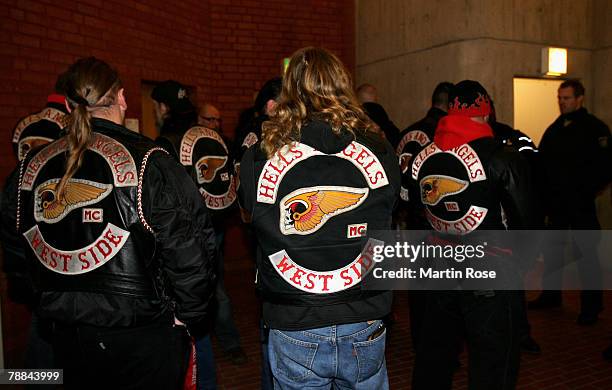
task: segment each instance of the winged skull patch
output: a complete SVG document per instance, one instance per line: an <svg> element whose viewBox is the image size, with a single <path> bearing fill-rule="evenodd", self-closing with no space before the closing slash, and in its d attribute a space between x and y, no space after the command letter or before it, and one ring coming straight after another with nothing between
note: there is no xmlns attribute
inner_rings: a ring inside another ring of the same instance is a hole
<svg viewBox="0 0 612 390"><path fill-rule="evenodd" d="M197 176L197 180L199 184L208 183L212 182L216 176L217 172L225 166L228 159L227 156L204 156L198 160L196 164Z"/></svg>
<svg viewBox="0 0 612 390"><path fill-rule="evenodd" d="M469 182L448 176L440 175L431 175L423 178L420 183L421 191L421 199L424 204L433 206L437 205L440 200L448 196L462 192L467 188Z"/></svg>
<svg viewBox="0 0 612 390"><path fill-rule="evenodd" d="M292 192L282 199L280 205L280 230L285 235L295 234L302 235L307 235L313 233L322 227L331 218L342 213L355 209L364 202L367 197L369 192L369 188L356 188L336 186L317 186L319 187L302 188Z"/></svg>
<svg viewBox="0 0 612 390"><path fill-rule="evenodd" d="M60 221L71 211L81 207L97 203L103 199L111 193L113 186L112 184L106 184L80 179L70 179L67 183L64 193L61 197L56 193L56 188L60 180L59 178L55 178L42 183L35 189L34 204L34 217L37 222L55 223Z"/></svg>

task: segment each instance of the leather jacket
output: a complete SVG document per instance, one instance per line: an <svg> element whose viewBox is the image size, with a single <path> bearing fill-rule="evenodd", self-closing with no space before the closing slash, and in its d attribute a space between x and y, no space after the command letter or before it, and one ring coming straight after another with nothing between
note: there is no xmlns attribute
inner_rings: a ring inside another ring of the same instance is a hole
<svg viewBox="0 0 612 390"><path fill-rule="evenodd" d="M531 179L530 167L524 157L516 150L491 137L482 137L443 152L434 142L427 146L413 160L411 175L416 191L425 210L425 214L432 228L438 232L454 235L466 235L478 229L500 230L508 229L526 229L534 225L533 195L530 183ZM507 220L503 221L502 208Z"/></svg>
<svg viewBox="0 0 612 390"><path fill-rule="evenodd" d="M166 152L144 137L109 121L93 118L92 123L92 141L85 153L80 167L66 185L64 195L61 199L55 191L65 169L67 142L65 136L28 156L19 167L19 191L17 195L9 194L5 204L16 213L3 212L3 225L16 227L8 234L25 236L25 256L28 260L36 295L40 297L38 309L42 317L66 323L77 323L101 326L126 326L141 325L158 318L175 316L196 331L204 321L214 284L213 263L216 254L214 233L207 213L191 180Z"/></svg>
<svg viewBox="0 0 612 390"><path fill-rule="evenodd" d="M383 292L378 298L360 290L359 265L362 260L361 251L364 243L359 239L364 229L383 230L390 228L392 210L396 202L399 185L399 174L395 156L389 144L376 135L358 133L357 137L344 130L337 136L333 134L329 125L324 122L314 120L302 126L300 142L283 149L273 159L267 159L258 144L248 150L241 162L241 205L252 215L252 223L258 239L258 286L264 297L264 319L273 327L304 329L349 321L342 316L380 318L389 311L390 295ZM362 310L369 299L379 299L377 308L373 311ZM296 306L311 309L301 313L286 308ZM350 314L346 314L346 305L352 305ZM337 307L334 313L329 313L331 307Z"/></svg>

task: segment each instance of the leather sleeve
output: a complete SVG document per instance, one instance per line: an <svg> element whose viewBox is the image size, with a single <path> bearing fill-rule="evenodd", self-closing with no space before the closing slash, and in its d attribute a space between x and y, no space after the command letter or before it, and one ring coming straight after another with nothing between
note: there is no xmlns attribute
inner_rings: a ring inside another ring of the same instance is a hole
<svg viewBox="0 0 612 390"><path fill-rule="evenodd" d="M503 147L492 159L490 167L490 175L498 181L498 185L502 206L506 214L508 229L512 230L527 229L531 229L536 226L535 205L536 195L534 191L533 179L530 166L526 159L517 151L508 147Z"/></svg>
<svg viewBox="0 0 612 390"><path fill-rule="evenodd" d="M241 209L252 215L253 209L253 202L252 195L255 191L254 183L258 179L253 176L255 175L254 168L254 148L259 146L259 144L255 144L257 145L247 149L241 160L240 171L240 186L238 189L238 198Z"/></svg>
<svg viewBox="0 0 612 390"><path fill-rule="evenodd" d="M216 239L210 216L195 185L184 169L169 156L156 151L151 156L143 182L143 205L144 213L155 234L156 244L156 254L163 272L169 282L168 291L175 303L175 317L187 325L193 335L204 332L206 317L215 286L214 264L217 258Z"/></svg>
<svg viewBox="0 0 612 390"><path fill-rule="evenodd" d="M13 302L33 305L36 301L30 271L29 264L25 256L25 243L16 229L17 201L19 174L19 166L8 176L2 195L0 203L1 222L0 225L0 238L2 245L3 270L7 276L7 295Z"/></svg>

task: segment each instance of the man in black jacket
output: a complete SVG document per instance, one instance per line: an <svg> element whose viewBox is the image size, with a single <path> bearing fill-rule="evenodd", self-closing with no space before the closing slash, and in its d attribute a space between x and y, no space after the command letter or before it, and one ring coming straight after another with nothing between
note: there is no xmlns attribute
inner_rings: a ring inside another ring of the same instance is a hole
<svg viewBox="0 0 612 390"><path fill-rule="evenodd" d="M223 279L224 272L223 251L225 228L225 220L236 199L236 181L233 173L230 153L218 129L204 127L198 125L198 115L195 107L190 101L187 88L174 80L166 80L152 90L152 95L161 125L160 135L156 142L170 152L185 168L195 183L211 215L216 234L217 246L216 272L218 277L215 292L216 311L214 317L214 331L220 344L234 364L246 364L246 356L240 345L240 336L233 319L230 299L225 289ZM209 338L205 338L196 342L199 366L200 379L206 382L206 387L213 387L214 373ZM208 124L218 127L220 122L208 119ZM218 112L209 117L220 118Z"/></svg>
<svg viewBox="0 0 612 390"><path fill-rule="evenodd" d="M267 81L261 88L256 97L253 109L255 115L244 128L242 128L236 137L236 146L234 156L237 175L239 175L240 162L245 151L261 140L262 126L265 121L269 120L270 116L276 105L282 86L282 79L278 76Z"/></svg>
<svg viewBox="0 0 612 390"><path fill-rule="evenodd" d="M495 106L492 99L490 100L491 108L491 113L489 117L489 123L493 131L495 138L499 140L505 145L513 148L522 154L528 162L533 177L537 176L538 168L538 150L530 137L506 124L497 121ZM536 354L540 354L542 350L540 346L531 335L531 327L528 319L525 293L522 291L523 298L517 302L521 304L517 309L521 314L519 318L520 338L521 349L527 353ZM541 218L534 217L533 221L539 221ZM538 212L538 208L534 207L534 212ZM541 226L534 225L533 230Z"/></svg>
<svg viewBox="0 0 612 390"><path fill-rule="evenodd" d="M32 150L58 139L63 128L68 124L68 111L65 97L66 79L67 73L61 73L56 80L54 92L47 97L47 104L41 111L31 114L20 120L13 131L12 144L16 156L19 162ZM52 348L49 341L51 326L49 321L41 320L35 311L32 311L32 316L28 343L24 363L26 368L47 368L52 366L53 362ZM4 261L3 270L7 275L8 298L17 303L25 304L30 306L35 305L35 299L31 294L32 290L29 280L29 275L22 274L18 265L16 270L11 269L16 265L11 261L10 247L2 247L5 252L4 258L10 260ZM7 181L10 186L12 175ZM19 173L15 171L13 175Z"/></svg>
<svg viewBox="0 0 612 390"><path fill-rule="evenodd" d="M440 120L434 136L434 142L424 149L414 158L411 169L412 185L418 187L425 214L432 228L443 238L451 242L460 241L460 236L469 239L485 230L505 230L501 209L504 208L508 229L524 229L530 225L531 205L529 167L519 153L495 140L487 120L490 113L490 105L487 93L479 83L468 79L455 85L450 94L449 115ZM450 389L458 352L457 341L463 336L467 341L469 353L469 389L514 389L518 375L520 351L518 342L517 311L519 295L513 291L488 290L480 291L428 291L428 301L418 338L413 383L413 389Z"/></svg>
<svg viewBox="0 0 612 390"><path fill-rule="evenodd" d="M597 253L600 225L597 218L594 200L597 195L611 180L610 160L606 147L610 132L608 126L591 114L583 107L584 95L584 86L578 80L567 80L561 84L558 90L558 100L561 114L545 132L541 141L539 150L542 173L542 193L548 230L588 230L592 233L574 238L574 248L578 249L580 258L577 262L583 289L581 293L581 310L577 320L579 325L589 325L594 324L603 308L602 293L601 267ZM559 307L561 303L561 282L563 271L564 236L558 233L546 244L544 253L545 265L543 281L544 290L538 298L529 304L530 308L542 308Z"/></svg>
<svg viewBox="0 0 612 390"><path fill-rule="evenodd" d="M432 95L432 104L425 117L409 126L400 133L398 143L394 145L398 156L402 174L402 188L400 194L401 200L408 203L410 199L408 185L410 178L410 173L409 168L414 157L427 145L432 142L436 128L440 119L447 115L449 100L449 93L454 84L447 82L441 82L435 88ZM424 222L418 223L418 219L413 215L409 215L411 221L404 221L409 228L428 228Z"/></svg>
<svg viewBox="0 0 612 390"><path fill-rule="evenodd" d="M432 94L431 106L425 117L404 129L399 136L399 141L395 146L402 175L402 182L399 205L396 211L396 221L402 229L420 229L427 230L431 228L422 214L418 212L421 207L413 207L415 202L420 203L418 193L412 195L412 200L409 194L410 168L413 158L427 145L432 142L437 125L440 119L448 114L449 94L453 84L448 82L441 82L435 88ZM418 333L421 326L421 321L426 304L423 293L419 291L411 291L409 295L410 317L410 326L413 348L418 344Z"/></svg>
<svg viewBox="0 0 612 390"><path fill-rule="evenodd" d="M199 335L206 320L208 305L214 286L213 262L215 257L214 232L208 215L193 184L182 168L154 143L122 126L127 105L117 72L103 61L90 57L76 62L68 70L67 94L72 112L66 136L30 153L20 164L16 184L5 188L2 211L3 243L11 248L11 261L32 277L38 315L53 322L53 347L58 366L64 369L64 384L67 389L100 388L146 388L175 389L183 385L189 354L189 338L185 325L193 335Z"/></svg>

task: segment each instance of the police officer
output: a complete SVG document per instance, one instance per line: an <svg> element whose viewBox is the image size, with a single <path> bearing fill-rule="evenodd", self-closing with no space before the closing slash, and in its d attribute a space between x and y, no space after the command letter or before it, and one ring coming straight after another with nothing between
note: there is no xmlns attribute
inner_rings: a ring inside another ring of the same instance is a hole
<svg viewBox="0 0 612 390"><path fill-rule="evenodd" d="M548 229L561 232L565 230L591 230L589 234L572 235L572 242L581 254L577 266L583 289L580 295L580 313L576 321L578 325L588 326L596 323L603 308L601 266L597 250L600 239L599 231L601 227L596 214L595 197L612 181L612 174L609 168L611 163L606 146L610 131L607 125L589 112L584 106L585 88L579 81L570 79L563 82L558 89L558 103L561 114L546 130L540 143L540 159L542 171L541 177L542 181L541 190ZM562 303L563 252L565 245L564 234L558 233L549 239L544 249L544 273L542 283L544 290L537 299L529 303L529 308L540 309L560 307Z"/></svg>
<svg viewBox="0 0 612 390"><path fill-rule="evenodd" d="M399 189L399 171L393 150L380 136L369 129L372 125L359 106L351 87L348 73L336 56L321 48L303 48L294 53L284 76L281 96L271 120L264 123L261 144L257 144L246 152L241 164L241 204L251 216L258 241L257 261L258 275L257 284L263 296L263 319L270 328L268 351L276 389L296 389L329 386L358 389L387 389L388 385L384 355L385 329L380 319L390 312L391 292L365 292L360 290L360 264L369 264L361 255L361 233L365 229L390 229L392 211Z"/></svg>
<svg viewBox="0 0 612 390"><path fill-rule="evenodd" d="M187 330L198 335L205 318L214 283L212 264L215 255L214 234L208 215L191 181L182 168L161 149L144 137L121 126L127 107L121 82L116 71L103 61L91 57L76 61L68 70L67 94L72 110L66 136L30 154L19 166L19 192L6 194L14 200L12 210L3 214L3 223L14 227L13 236L21 235L25 238L26 254L39 300L38 315L53 322L53 344L58 366L64 369L64 382L67 389L100 388L147 388L176 389L184 382L190 344Z"/></svg>
<svg viewBox="0 0 612 390"><path fill-rule="evenodd" d="M432 228L451 240L455 237L470 235L480 230L504 230L501 209L505 211L509 229L523 229L530 226L531 200L529 193L530 172L526 162L517 151L505 147L493 137L493 132L487 122L491 109L487 93L479 83L468 79L457 84L451 89L448 115L440 120L434 136L434 142L421 151L413 160L411 172L414 185L418 187L425 213ZM518 315L516 308L521 295L511 291L430 291L416 350L413 389L450 389L458 352L456 346L464 328L469 352L469 389L514 389L518 375L519 359L518 328L515 323ZM450 185L454 190L445 191ZM469 219L470 223L461 223Z"/></svg>

